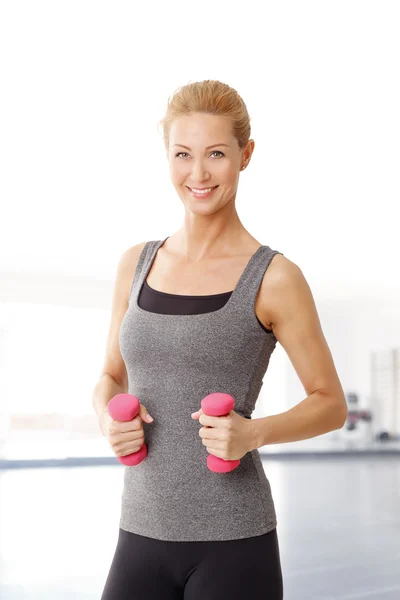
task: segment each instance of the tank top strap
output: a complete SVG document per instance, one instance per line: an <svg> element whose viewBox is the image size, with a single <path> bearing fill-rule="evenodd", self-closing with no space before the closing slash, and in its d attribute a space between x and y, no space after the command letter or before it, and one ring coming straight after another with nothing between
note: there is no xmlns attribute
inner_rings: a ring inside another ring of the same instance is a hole
<svg viewBox="0 0 400 600"><path fill-rule="evenodd" d="M137 295L147 275L156 253L158 249L168 238L163 239L165 240L153 240L147 241L142 250L138 260L133 278L129 295L131 300L132 295Z"/></svg>
<svg viewBox="0 0 400 600"><path fill-rule="evenodd" d="M233 305L240 310L241 314L250 311L253 318L255 300L264 275L274 256L282 253L273 249L266 245L262 245L257 250L250 258L231 296L230 300Z"/></svg>

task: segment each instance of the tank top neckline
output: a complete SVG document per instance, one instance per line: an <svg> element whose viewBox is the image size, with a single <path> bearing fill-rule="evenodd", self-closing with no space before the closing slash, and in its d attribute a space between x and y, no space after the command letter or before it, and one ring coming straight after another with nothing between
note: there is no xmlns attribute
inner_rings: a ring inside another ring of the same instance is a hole
<svg viewBox="0 0 400 600"><path fill-rule="evenodd" d="M154 261L158 250L165 242L170 237L168 236L163 240L157 241L152 250L149 261L147 260L139 278L138 286L134 294L134 302L135 310L149 316L163 319L167 318L174 319L191 318L189 319L210 318L221 315L232 307L237 294L241 291L240 290L246 275L255 259L258 255L261 249L268 248L264 245L260 245L258 249L252 254L243 271L234 289L230 292L226 292L218 295L224 295L230 293L228 300L222 307L214 311L210 312L191 314L180 314L150 313L139 306L138 299L143 284L146 280L149 272ZM175 295L178 297L186 297L181 295ZM166 293L158 291L164 295ZM205 298L206 296L198 296Z"/></svg>
<svg viewBox="0 0 400 600"><path fill-rule="evenodd" d="M145 278L143 284L151 293L158 295L185 299L195 299L206 300L229 295L232 294L233 290L226 292L216 294L206 295L188 295L169 293L160 291L152 288L147 282Z"/></svg>

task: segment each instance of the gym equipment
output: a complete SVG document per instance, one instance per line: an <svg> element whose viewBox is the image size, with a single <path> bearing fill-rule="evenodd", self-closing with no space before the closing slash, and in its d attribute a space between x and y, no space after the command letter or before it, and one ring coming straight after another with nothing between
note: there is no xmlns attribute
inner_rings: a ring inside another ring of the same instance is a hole
<svg viewBox="0 0 400 600"><path fill-rule="evenodd" d="M122 393L114 396L109 402L107 406L110 415L115 421L125 422L134 419L139 413L140 407L140 403L137 397L131 394L126 393ZM147 447L145 442L138 451L125 456L117 457L119 462L127 466L136 466L142 462L147 456Z"/></svg>
<svg viewBox="0 0 400 600"><path fill-rule="evenodd" d="M232 409L233 411L235 402L233 397L226 393L217 392L208 395L202 399L201 406L203 413L210 416L227 416ZM210 470L217 473L225 473L234 470L240 463L240 459L230 460L225 460L209 453L207 460L207 465Z"/></svg>

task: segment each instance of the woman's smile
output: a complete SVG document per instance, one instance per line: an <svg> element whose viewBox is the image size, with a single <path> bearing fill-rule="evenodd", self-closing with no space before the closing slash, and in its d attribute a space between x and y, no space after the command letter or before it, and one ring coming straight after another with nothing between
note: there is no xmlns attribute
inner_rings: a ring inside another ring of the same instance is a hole
<svg viewBox="0 0 400 600"><path fill-rule="evenodd" d="M186 186L193 196L197 198L202 198L209 197L218 186L219 185L209 188L191 188L187 186Z"/></svg>

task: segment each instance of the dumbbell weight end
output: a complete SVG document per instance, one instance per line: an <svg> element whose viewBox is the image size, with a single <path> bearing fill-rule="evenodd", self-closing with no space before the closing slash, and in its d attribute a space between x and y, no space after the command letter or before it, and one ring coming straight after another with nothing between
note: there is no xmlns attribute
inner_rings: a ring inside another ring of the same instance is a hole
<svg viewBox="0 0 400 600"><path fill-rule="evenodd" d="M115 396L110 400L107 406L109 414L114 420L122 422L133 420L139 413L140 409L140 403L137 397L131 394L122 393ZM125 466L136 466L142 462L146 458L148 453L146 444L144 443L138 451L125 456L117 457L118 461Z"/></svg>
<svg viewBox="0 0 400 600"><path fill-rule="evenodd" d="M233 397L229 394L217 392L208 395L202 399L201 406L203 413L210 416L227 416L232 409L233 411L235 402ZM230 460L225 460L210 453L207 457L207 466L212 472L221 473L229 472L237 468L240 463L240 459Z"/></svg>

